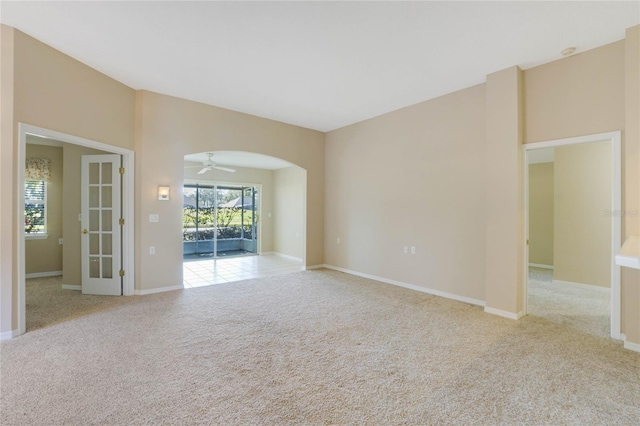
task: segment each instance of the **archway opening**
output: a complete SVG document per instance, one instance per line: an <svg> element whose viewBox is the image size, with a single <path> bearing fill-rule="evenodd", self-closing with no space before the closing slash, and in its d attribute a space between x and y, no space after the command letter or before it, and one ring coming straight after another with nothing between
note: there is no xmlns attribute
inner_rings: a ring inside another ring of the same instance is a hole
<svg viewBox="0 0 640 426"><path fill-rule="evenodd" d="M183 285L187 288L236 281L270 275L299 271L304 264L306 249L306 170L285 160L261 154L242 151L209 151L187 155L184 159L183 212L182 242L183 246Z"/></svg>

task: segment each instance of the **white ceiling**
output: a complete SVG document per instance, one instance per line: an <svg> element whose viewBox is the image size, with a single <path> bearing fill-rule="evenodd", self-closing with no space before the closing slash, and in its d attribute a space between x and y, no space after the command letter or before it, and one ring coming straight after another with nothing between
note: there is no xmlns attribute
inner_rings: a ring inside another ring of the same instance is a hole
<svg viewBox="0 0 640 426"><path fill-rule="evenodd" d="M212 161L216 164L220 165L253 168L275 170L292 166L292 164L286 161L273 157L256 153L232 151L213 151ZM198 153L184 156L184 160L190 162L203 162L209 160L207 153Z"/></svg>
<svg viewBox="0 0 640 426"><path fill-rule="evenodd" d="M560 50L574 45L579 52L624 38L624 29L640 23L639 1L619 2L481 2L154 2L1 2L0 6L0 22L17 28L135 89L145 89L201 102L322 131L327 131L483 82L487 74L515 65L527 68L561 58Z"/></svg>

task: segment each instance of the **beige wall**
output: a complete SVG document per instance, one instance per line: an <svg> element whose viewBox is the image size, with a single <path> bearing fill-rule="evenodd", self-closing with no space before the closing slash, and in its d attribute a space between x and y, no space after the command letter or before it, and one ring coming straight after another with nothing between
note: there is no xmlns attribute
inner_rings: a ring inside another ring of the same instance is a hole
<svg viewBox="0 0 640 426"><path fill-rule="evenodd" d="M627 30L624 40L524 71L526 121L525 142L529 143L619 130L623 131L622 146L623 188L623 210L632 212L639 207L640 193L640 136L638 126L640 90L639 41L640 25ZM621 267L622 285L622 330L630 342L640 343L640 275L637 270ZM639 218L625 215L623 236L635 233L640 229Z"/></svg>
<svg viewBox="0 0 640 426"><path fill-rule="evenodd" d="M59 239L63 237L62 215L63 171L62 147L48 146L29 143L26 146L26 158L42 158L51 160L51 181L46 184L47 188L46 223L48 235L46 239L31 239L27 237L25 241L25 273L29 274L62 271L62 247L59 243Z"/></svg>
<svg viewBox="0 0 640 426"><path fill-rule="evenodd" d="M524 72L525 106L526 113L525 128L525 142L530 143L599 133L624 129L624 93L625 89L624 68L624 40L526 70Z"/></svg>
<svg viewBox="0 0 640 426"><path fill-rule="evenodd" d="M64 172L63 185L63 218L64 240L62 261L63 279L63 285L81 286L82 282L81 271L81 227L78 219L81 212L81 159L83 155L94 155L107 154L106 152L73 144L63 143Z"/></svg>
<svg viewBox="0 0 640 426"><path fill-rule="evenodd" d="M529 263L541 265L553 266L554 262L554 162L529 164Z"/></svg>
<svg viewBox="0 0 640 426"><path fill-rule="evenodd" d="M0 153L2 158L1 180L2 200L12 200L11 204L2 202L1 231L2 267L0 289L2 296L0 303L0 333L10 333L18 329L17 305L18 279L17 228L17 211L14 207L17 202L17 183L18 123L25 123L120 147L134 149L134 112L135 92L130 88L102 74L17 30L2 25L1 77L2 100Z"/></svg>
<svg viewBox="0 0 640 426"><path fill-rule="evenodd" d="M295 166L276 170L273 174L274 182L274 200L272 217L274 229L274 238L273 251L300 259L304 259L304 212L306 173L303 169Z"/></svg>
<svg viewBox="0 0 640 426"><path fill-rule="evenodd" d="M261 185L260 201L261 199L261 209L259 217L259 225L261 241L259 243L262 252L273 251L273 221L267 214L273 211L273 200L274 188L273 179L274 171L265 169L248 168L232 166L237 172L231 173L214 169L209 171L202 175L198 175L199 168L185 168L184 173L185 183L197 183L209 185L218 184L235 184L248 186L257 185ZM185 165L202 166L202 163L189 162L185 162ZM179 197L182 193L181 189L175 195Z"/></svg>
<svg viewBox="0 0 640 426"><path fill-rule="evenodd" d="M486 122L486 147L485 154L487 178L485 190L487 198L486 207L486 282L485 310L514 318L522 315L524 302L523 287L524 259L523 246L525 242L523 229L524 211L522 149L524 113L523 102L523 72L516 66L487 75Z"/></svg>
<svg viewBox="0 0 640 426"><path fill-rule="evenodd" d="M136 289L144 291L158 288L182 285L182 240L180 231L182 226L182 199L173 196L169 202L158 202L157 197L157 185L162 184L170 185L172 193L179 193L184 180L183 158L187 154L221 150L254 152L280 158L307 170L307 205L315 207L306 209L306 265L323 263L324 151L324 134L310 130L211 106L146 91L139 91L136 96L136 220L136 240L139 244L136 248ZM152 213L159 214L159 223L149 223L148 217ZM149 255L149 246L156 246L156 255Z"/></svg>
<svg viewBox="0 0 640 426"><path fill-rule="evenodd" d="M555 149L554 186L554 206L555 210L554 227L554 280L564 281L606 287L611 287L611 217L605 213L611 209L611 142L596 142L559 147Z"/></svg>
<svg viewBox="0 0 640 426"><path fill-rule="evenodd" d="M16 223L14 212L17 201L17 195L15 188L17 179L14 173L14 168L16 153L16 145L14 141L14 113L13 109L14 99L14 29L0 24L0 190L0 196L3 201L0 205L0 336L10 336L17 329L16 308L17 282L15 286L18 258L15 252L17 243Z"/></svg>
<svg viewBox="0 0 640 426"><path fill-rule="evenodd" d="M485 145L485 85L480 85L327 133L326 147L325 224L325 262L331 265L473 299L484 300L485 250ZM403 246L416 246L416 255L403 253Z"/></svg>

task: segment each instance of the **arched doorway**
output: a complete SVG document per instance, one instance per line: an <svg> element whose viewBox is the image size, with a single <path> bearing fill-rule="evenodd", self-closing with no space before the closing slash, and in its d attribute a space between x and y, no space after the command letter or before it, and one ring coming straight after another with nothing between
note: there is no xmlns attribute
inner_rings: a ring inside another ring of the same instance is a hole
<svg viewBox="0 0 640 426"><path fill-rule="evenodd" d="M301 270L305 256L306 224L304 203L306 199L306 170L281 159L261 154L237 151L209 151L185 155L183 191L183 279L186 288L291 272Z"/></svg>

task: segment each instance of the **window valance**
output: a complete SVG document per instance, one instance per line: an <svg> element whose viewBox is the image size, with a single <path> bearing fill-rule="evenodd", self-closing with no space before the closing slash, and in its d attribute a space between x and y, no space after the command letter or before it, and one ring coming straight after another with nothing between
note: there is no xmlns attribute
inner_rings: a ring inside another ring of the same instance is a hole
<svg viewBox="0 0 640 426"><path fill-rule="evenodd" d="M26 180L44 181L47 182L51 181L51 160L47 159L37 158L30 158L26 160L25 179Z"/></svg>

